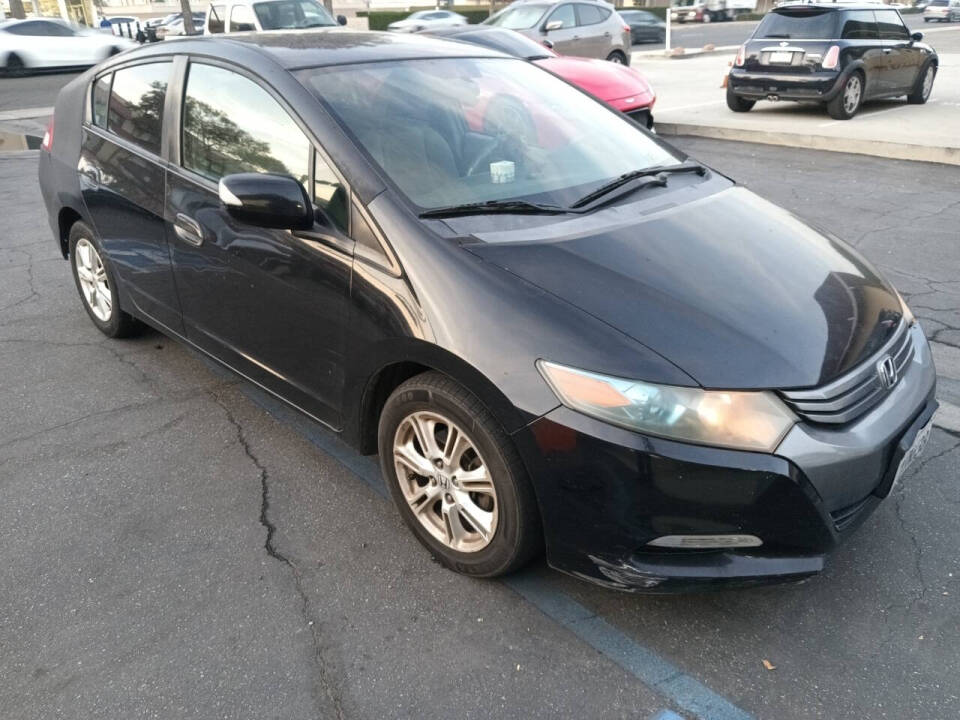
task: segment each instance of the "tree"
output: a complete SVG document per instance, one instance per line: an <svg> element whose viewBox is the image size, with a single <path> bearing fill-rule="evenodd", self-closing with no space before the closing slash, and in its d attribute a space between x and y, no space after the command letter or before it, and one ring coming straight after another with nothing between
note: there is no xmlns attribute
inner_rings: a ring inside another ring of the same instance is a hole
<svg viewBox="0 0 960 720"><path fill-rule="evenodd" d="M190 6L189 0L180 0L184 27L184 35L190 35L194 34L194 25L192 13Z"/></svg>

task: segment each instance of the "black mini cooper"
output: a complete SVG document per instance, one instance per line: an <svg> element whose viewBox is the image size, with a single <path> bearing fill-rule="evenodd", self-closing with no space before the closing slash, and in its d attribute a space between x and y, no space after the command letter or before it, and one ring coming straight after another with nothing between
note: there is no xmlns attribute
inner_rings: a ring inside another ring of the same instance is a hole
<svg viewBox="0 0 960 720"><path fill-rule="evenodd" d="M825 103L831 117L841 121L852 118L865 100L906 96L909 103L922 104L929 98L938 67L938 56L930 46L922 42L922 32L910 33L896 9L875 5L802 4L781 6L767 14L748 41L740 49L728 79L726 99L728 107L735 112L748 112L759 99Z"/></svg>

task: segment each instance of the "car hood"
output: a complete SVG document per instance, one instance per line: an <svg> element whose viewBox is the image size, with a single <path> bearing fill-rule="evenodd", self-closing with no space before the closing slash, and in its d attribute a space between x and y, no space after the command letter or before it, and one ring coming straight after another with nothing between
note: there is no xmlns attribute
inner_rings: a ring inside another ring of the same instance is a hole
<svg viewBox="0 0 960 720"><path fill-rule="evenodd" d="M815 230L786 211L736 186L687 203L624 218L623 207L615 207L619 220L593 232L584 229L583 218L567 222L577 229L564 236L555 225L540 231L549 241L530 239L531 231L489 233L479 237L486 242L468 244L468 250L597 317L672 361L704 387L734 389L814 387L831 380L878 351L895 330L903 312L896 292L857 252L838 239Z"/></svg>
<svg viewBox="0 0 960 720"><path fill-rule="evenodd" d="M652 91L649 84L642 74L633 68L603 60L581 58L564 56L539 59L533 62L539 66L582 88L596 97L607 102L636 96L639 104L640 98L648 94L652 96Z"/></svg>

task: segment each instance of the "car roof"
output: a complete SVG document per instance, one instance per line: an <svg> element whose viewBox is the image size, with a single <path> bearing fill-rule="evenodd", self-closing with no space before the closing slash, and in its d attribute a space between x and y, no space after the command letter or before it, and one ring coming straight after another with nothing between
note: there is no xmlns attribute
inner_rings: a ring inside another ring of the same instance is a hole
<svg viewBox="0 0 960 720"><path fill-rule="evenodd" d="M168 42L150 44L123 54L125 58L164 54L169 54L175 42L176 51L211 56L220 56L228 60L248 49L255 50L287 69L341 65L394 60L478 57L507 58L512 56L478 46L417 34L408 34L344 30L338 27L326 29L292 30L197 37L192 36Z"/></svg>
<svg viewBox="0 0 960 720"><path fill-rule="evenodd" d="M884 3L879 2L841 2L837 3L817 2L793 2L780 5L772 9L771 12L777 12L785 10L813 9L814 10L834 10L838 11L847 10L870 10L885 9L896 10L896 8L891 8Z"/></svg>

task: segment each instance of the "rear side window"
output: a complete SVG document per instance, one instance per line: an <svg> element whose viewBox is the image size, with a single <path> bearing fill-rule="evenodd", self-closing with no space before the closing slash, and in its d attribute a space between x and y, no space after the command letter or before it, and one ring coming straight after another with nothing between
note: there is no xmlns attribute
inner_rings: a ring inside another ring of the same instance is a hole
<svg viewBox="0 0 960 720"><path fill-rule="evenodd" d="M838 13L832 11L798 10L790 12L769 12L760 23L753 37L765 39L835 39L835 26Z"/></svg>
<svg viewBox="0 0 960 720"><path fill-rule="evenodd" d="M94 125L105 129L107 125L107 112L110 93L110 87L112 79L112 73L101 77L95 82L92 92L92 120Z"/></svg>
<svg viewBox="0 0 960 720"><path fill-rule="evenodd" d="M880 39L893 40L910 40L910 34L899 15L896 11L888 10L880 10L875 12L880 35Z"/></svg>
<svg viewBox="0 0 960 720"><path fill-rule="evenodd" d="M241 172L268 172L292 175L308 189L310 145L306 137L288 114L268 92L251 80L229 70L192 62L187 81L182 136L182 164L186 168L215 181L224 175Z"/></svg>
<svg viewBox="0 0 960 720"><path fill-rule="evenodd" d="M108 109L107 129L118 136L134 143L155 154L160 155L162 119L166 89L172 63L168 61L134 66L115 71Z"/></svg>
<svg viewBox="0 0 960 720"><path fill-rule="evenodd" d="M212 34L218 34L224 32L225 5L211 5L209 11L209 20L207 26L208 32Z"/></svg>
<svg viewBox="0 0 960 720"><path fill-rule="evenodd" d="M578 4L577 11L579 18L579 24L584 26L587 25L597 24L603 21L609 15L609 11L596 5Z"/></svg>
<svg viewBox="0 0 960 720"><path fill-rule="evenodd" d="M230 23L230 28L231 32L255 31L256 27L254 15L252 10L249 6L241 5L235 5L231 8Z"/></svg>
<svg viewBox="0 0 960 720"><path fill-rule="evenodd" d="M873 11L853 11L845 13L843 17L843 23L840 36L842 39L875 40L879 37L876 23Z"/></svg>

